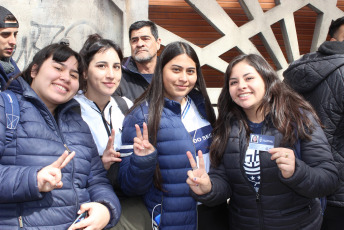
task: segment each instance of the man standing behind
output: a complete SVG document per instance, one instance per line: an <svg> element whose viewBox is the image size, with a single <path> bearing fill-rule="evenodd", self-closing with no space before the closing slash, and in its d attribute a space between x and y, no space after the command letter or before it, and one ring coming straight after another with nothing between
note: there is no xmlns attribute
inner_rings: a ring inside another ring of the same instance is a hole
<svg viewBox="0 0 344 230"><path fill-rule="evenodd" d="M16 64L12 58L14 52L16 47L16 39L18 32L19 24L17 20L12 13L5 8L0 5L0 91L3 91L5 89L7 81L12 77L16 76L20 72ZM14 82L12 86L11 84L11 89L13 89L20 86Z"/></svg>
<svg viewBox="0 0 344 230"><path fill-rule="evenodd" d="M339 173L340 185L335 193L327 197L327 206L325 211L322 229L330 230L339 229L343 229L344 221L344 127L344 36L344 16L332 22L329 29L330 41L325 41L319 48L317 52L304 55L301 59L292 63L284 73L284 81L299 93L303 95L313 106L321 120L324 126L324 130L330 145L333 156Z"/></svg>
<svg viewBox="0 0 344 230"><path fill-rule="evenodd" d="M154 71L157 60L157 53L160 48L161 39L159 38L157 26L153 22L149 21L137 21L130 26L129 31L129 38L131 49L131 57L129 57L123 61L122 70L122 79L120 85L115 92L114 95L124 96L128 98L133 101L141 95L146 89L149 85L151 81Z"/></svg>

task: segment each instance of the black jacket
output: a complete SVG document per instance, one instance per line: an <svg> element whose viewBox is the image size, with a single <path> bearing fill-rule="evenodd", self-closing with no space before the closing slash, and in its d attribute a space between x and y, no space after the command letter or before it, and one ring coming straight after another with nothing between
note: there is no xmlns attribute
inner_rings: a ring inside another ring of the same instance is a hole
<svg viewBox="0 0 344 230"><path fill-rule="evenodd" d="M230 197L230 213L229 218L231 230L244 229L277 229L281 230L300 229L320 229L322 218L320 202L316 197L321 197L334 191L338 183L338 172L334 164L328 143L323 131L317 123L312 119L316 128L311 136L311 141L301 141L300 145L302 160L296 159L295 172L293 176L287 179L283 178L276 162L271 160L271 154L261 150L259 154L260 164L260 173L261 179L258 194L251 183L248 179L243 167L245 155L248 145L245 129L240 130L238 121L233 122L228 142L222 159L222 163L216 168L210 168L209 174L213 186L211 192L202 196L198 196L192 193L196 199L207 205L215 205ZM282 147L281 142L283 137L281 133L273 127L272 122L266 122L262 129L262 134L276 137L274 147ZM293 148L290 146L283 146L287 148Z"/></svg>
<svg viewBox="0 0 344 230"><path fill-rule="evenodd" d="M6 74L1 64L0 65L0 91L4 91L7 85L7 83L9 79L17 76L20 72L20 71L15 62L11 57L10 61L11 63L14 67L15 68L14 71L8 74ZM14 92L17 93L21 93L22 91L21 87L18 80L13 80L10 85L9 88L10 89Z"/></svg>
<svg viewBox="0 0 344 230"><path fill-rule="evenodd" d="M116 90L114 94L122 97L126 97L132 101L134 102L136 98L137 98L142 95L143 92L148 88L149 84L145 78L139 73L135 63L133 59L129 57L123 61L122 68L122 76L121 81L119 86Z"/></svg>
<svg viewBox="0 0 344 230"><path fill-rule="evenodd" d="M344 42L327 41L322 44L317 52L304 55L301 59L292 63L284 73L284 81L288 84L296 91L304 96L313 106L321 120L324 126L324 131L328 139L331 149L340 177L340 185L335 193L328 197L328 204L334 206L344 207Z"/></svg>

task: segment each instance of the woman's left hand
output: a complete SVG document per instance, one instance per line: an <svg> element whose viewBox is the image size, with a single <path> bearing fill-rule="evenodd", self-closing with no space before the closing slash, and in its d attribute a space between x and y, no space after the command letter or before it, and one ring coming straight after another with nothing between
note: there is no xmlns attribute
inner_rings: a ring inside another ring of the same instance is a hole
<svg viewBox="0 0 344 230"><path fill-rule="evenodd" d="M293 150L286 148L273 148L267 151L271 154L272 154L271 159L272 160L276 160L277 165L278 167L281 171L283 177L287 179L293 176L293 175L295 171L295 155Z"/></svg>
<svg viewBox="0 0 344 230"><path fill-rule="evenodd" d="M88 216L84 219L77 223L70 226L68 230L80 229L91 230L97 230L102 229L109 223L110 219L110 213L107 207L100 203L94 202L89 202L91 203L86 203L81 205L78 214L84 213L86 211L88 212Z"/></svg>

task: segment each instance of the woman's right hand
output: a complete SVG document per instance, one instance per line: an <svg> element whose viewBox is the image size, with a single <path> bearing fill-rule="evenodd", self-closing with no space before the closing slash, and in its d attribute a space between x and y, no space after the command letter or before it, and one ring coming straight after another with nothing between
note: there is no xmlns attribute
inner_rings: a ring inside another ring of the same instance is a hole
<svg viewBox="0 0 344 230"><path fill-rule="evenodd" d="M148 155L154 152L155 150L154 146L149 142L148 128L147 127L146 123L143 123L143 131L141 134L141 130L139 126L140 125L135 124L136 132L136 136L134 139L133 150L134 148L134 153L139 156L143 156Z"/></svg>
<svg viewBox="0 0 344 230"><path fill-rule="evenodd" d="M61 180L62 176L61 169L65 167L72 159L75 154L74 150L72 153L68 154L68 151L65 151L57 160L50 165L47 166L41 169L37 174L37 179L39 192L49 192L53 190L54 189L62 188L63 184Z"/></svg>
<svg viewBox="0 0 344 230"><path fill-rule="evenodd" d="M198 152L199 163L199 167L198 169L197 164L190 151L186 152L188 159L189 159L192 170L189 170L187 173L188 177L186 181L186 182L190 187L193 192L198 195L203 195L210 192L212 187L211 183L210 178L205 169L205 166L202 152L200 149Z"/></svg>
<svg viewBox="0 0 344 230"><path fill-rule="evenodd" d="M111 135L108 140L108 142L106 148L103 153L102 159L103 165L106 170L110 170L109 169L113 163L117 162L121 162L122 160L120 157L120 153L115 151L114 148L115 134L115 130L113 129L112 128Z"/></svg>

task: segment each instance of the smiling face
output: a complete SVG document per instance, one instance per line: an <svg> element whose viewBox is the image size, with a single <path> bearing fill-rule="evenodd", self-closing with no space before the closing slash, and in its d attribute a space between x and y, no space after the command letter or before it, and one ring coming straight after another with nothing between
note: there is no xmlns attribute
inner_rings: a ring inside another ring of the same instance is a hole
<svg viewBox="0 0 344 230"><path fill-rule="evenodd" d="M88 68L87 73L85 77L87 80L87 88L86 95L89 99L93 101L97 101L102 98L107 102L110 98L119 85L121 78L121 66L120 59L117 53L114 48L110 48L106 50L101 50L93 56Z"/></svg>
<svg viewBox="0 0 344 230"><path fill-rule="evenodd" d="M33 66L31 73L32 80L31 87L46 105L51 113L54 114L55 108L59 105L67 102L73 98L77 91L79 87L79 82L78 63L77 59L73 56L69 57L65 62L57 62L53 60L51 55L47 60L43 62L38 72L37 71L37 65Z"/></svg>
<svg viewBox="0 0 344 230"><path fill-rule="evenodd" d="M0 59L7 58L11 57L13 54L15 48L17 35L18 33L18 28L13 28L15 27L11 28L0 28ZM4 21L7 23L14 23L17 21Z"/></svg>
<svg viewBox="0 0 344 230"><path fill-rule="evenodd" d="M242 107L248 118L253 122L257 121L257 117L256 113L257 109L260 105L265 94L265 84L262 78L255 68L250 65L245 61L241 61L234 66L231 73L229 80L229 92L232 99L236 104ZM260 117L258 113L258 121Z"/></svg>
<svg viewBox="0 0 344 230"><path fill-rule="evenodd" d="M194 61L186 54L182 54L175 57L166 64L163 69L163 78L164 92L164 96L170 99L181 103L183 98L193 89L197 80L197 76L196 65Z"/></svg>
<svg viewBox="0 0 344 230"><path fill-rule="evenodd" d="M157 52L160 48L160 39L156 40L152 34L151 30L149 26L145 26L137 30L133 30L131 33L130 43L131 47L131 54L134 60L139 63L144 63L152 61L157 56Z"/></svg>

